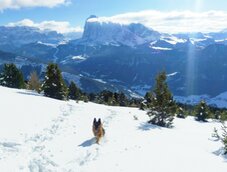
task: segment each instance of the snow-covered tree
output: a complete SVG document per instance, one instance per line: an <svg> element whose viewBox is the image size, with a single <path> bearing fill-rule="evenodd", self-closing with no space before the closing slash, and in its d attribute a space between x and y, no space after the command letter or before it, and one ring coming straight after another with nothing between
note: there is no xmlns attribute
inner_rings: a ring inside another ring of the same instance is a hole
<svg viewBox="0 0 227 172"><path fill-rule="evenodd" d="M140 110L145 110L147 106L147 105L145 101L141 101L139 107Z"/></svg>
<svg viewBox="0 0 227 172"><path fill-rule="evenodd" d="M82 92L76 85L74 82L71 82L69 86L69 95L68 95L70 99L75 100L79 100L81 98Z"/></svg>
<svg viewBox="0 0 227 172"><path fill-rule="evenodd" d="M226 154L227 154L227 126L226 126L224 121L222 121L222 131L221 135L219 134L217 129L215 128L214 127L214 132L212 133L212 137L215 138L216 141L222 140L221 141L223 145L223 153Z"/></svg>
<svg viewBox="0 0 227 172"><path fill-rule="evenodd" d="M41 86L39 79L39 78L36 71L34 71L30 74L30 78L28 82L28 89L30 90L34 90L38 92L40 92Z"/></svg>
<svg viewBox="0 0 227 172"><path fill-rule="evenodd" d="M185 118L186 116L184 111L182 107L178 107L176 111L176 116L179 118Z"/></svg>
<svg viewBox="0 0 227 172"><path fill-rule="evenodd" d="M195 114L196 120L201 121L207 122L206 121L208 120L206 120L209 116L209 108L206 103L205 101L201 101L196 107L195 110Z"/></svg>
<svg viewBox="0 0 227 172"><path fill-rule="evenodd" d="M170 91L166 82L166 74L165 72L160 72L156 78L156 81L154 89L150 94L151 95L150 98L151 100L150 105L150 109L148 113L148 115L150 118L149 123L150 123L164 127L170 127L172 126L172 122L174 118L174 114L176 109L176 105L173 99L173 97Z"/></svg>
<svg viewBox="0 0 227 172"><path fill-rule="evenodd" d="M44 92L45 96L50 97L57 99L63 100L67 99L68 90L65 84L60 70L56 64L55 64L52 63L47 66L45 78L44 82L42 86L42 88Z"/></svg>
<svg viewBox="0 0 227 172"><path fill-rule="evenodd" d="M227 154L227 127L223 121L222 125L222 129L223 133L222 134L222 138L221 138L224 148L224 154Z"/></svg>
<svg viewBox="0 0 227 172"><path fill-rule="evenodd" d="M1 85L12 88L24 88L25 86L25 85L22 73L16 66L17 65L11 64L4 64L3 72L0 75L0 85Z"/></svg>

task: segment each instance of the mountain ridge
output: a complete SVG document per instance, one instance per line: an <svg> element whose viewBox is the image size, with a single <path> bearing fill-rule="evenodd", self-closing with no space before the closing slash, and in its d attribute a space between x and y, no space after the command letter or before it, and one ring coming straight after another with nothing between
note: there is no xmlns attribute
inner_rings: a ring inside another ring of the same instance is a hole
<svg viewBox="0 0 227 172"><path fill-rule="evenodd" d="M152 88L157 73L165 69L167 74L176 73L178 75L168 76L168 83L174 95L182 96L207 94L211 96L215 96L227 90L225 86L227 82L226 59L227 34L223 32L213 33L190 33L172 34L160 33L144 26L138 23L124 24L108 22L99 23L97 16L91 16L85 23L84 33L81 38L73 40L66 40L63 36L57 37L58 43L48 43L37 38L34 42L29 42L16 47L10 42L2 40L2 42L9 45L0 46L0 50L12 53L18 56L24 57L24 63L37 63L37 65L45 65L51 62L55 62L61 67L64 72L77 76L81 75L83 81L81 86L85 91L90 92L95 90L97 92L108 88L112 89L114 87L128 92L132 91L142 95L147 91ZM92 81L98 82L101 81L99 86L94 89L90 87ZM19 63L15 59L11 59L11 62ZM215 83L215 88L209 83ZM87 21L94 19L91 23ZM29 59L29 62L25 61Z"/></svg>

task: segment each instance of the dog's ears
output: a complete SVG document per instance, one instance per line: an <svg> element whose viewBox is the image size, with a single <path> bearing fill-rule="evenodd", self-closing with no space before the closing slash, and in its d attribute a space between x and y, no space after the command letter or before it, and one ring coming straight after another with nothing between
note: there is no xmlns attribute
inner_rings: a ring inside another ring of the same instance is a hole
<svg viewBox="0 0 227 172"><path fill-rule="evenodd" d="M96 119L97 118L94 118L93 123L97 123L101 124L101 119L99 118L97 122Z"/></svg>

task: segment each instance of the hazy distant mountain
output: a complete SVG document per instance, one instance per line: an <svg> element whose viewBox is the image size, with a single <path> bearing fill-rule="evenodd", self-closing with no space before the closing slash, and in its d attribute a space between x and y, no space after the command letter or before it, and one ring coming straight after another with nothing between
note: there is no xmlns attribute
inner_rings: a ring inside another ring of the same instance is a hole
<svg viewBox="0 0 227 172"><path fill-rule="evenodd" d="M23 45L31 43L40 41L41 42L56 44L64 39L64 36L54 31L48 31L46 30L42 31L37 28L21 26L9 27L4 26L0 26L0 49L10 51Z"/></svg>

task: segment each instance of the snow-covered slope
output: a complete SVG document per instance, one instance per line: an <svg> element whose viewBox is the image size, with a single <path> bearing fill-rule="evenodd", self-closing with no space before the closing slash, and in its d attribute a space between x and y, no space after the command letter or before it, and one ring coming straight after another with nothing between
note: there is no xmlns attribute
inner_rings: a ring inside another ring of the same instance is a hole
<svg viewBox="0 0 227 172"><path fill-rule="evenodd" d="M211 97L207 95L192 95L187 97L181 96L174 96L174 99L178 102L186 104L196 105L197 104L201 101L203 100L206 101L207 104L215 107L222 108L227 108L227 92L225 92L215 97Z"/></svg>
<svg viewBox="0 0 227 172"><path fill-rule="evenodd" d="M173 129L160 128L146 123L147 119L145 112L134 108L113 107L89 103L70 101L65 102L44 97L28 91L0 87L1 100L0 117L0 170L6 172L88 172L92 171L107 172L116 172L120 171L125 172L147 171L164 172L199 172L203 171L210 172L227 172L227 167L226 160L218 153L222 143L210 139L214 127L220 128L220 124L216 122L203 123L197 122L191 117L185 119L175 119ZM105 136L101 141L100 145L95 144L91 129L93 117L102 118L106 132Z"/></svg>

